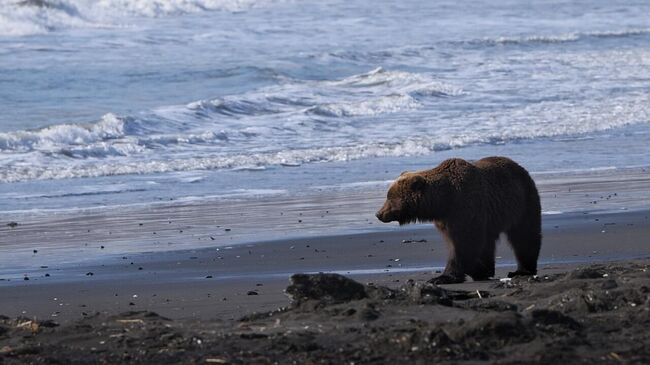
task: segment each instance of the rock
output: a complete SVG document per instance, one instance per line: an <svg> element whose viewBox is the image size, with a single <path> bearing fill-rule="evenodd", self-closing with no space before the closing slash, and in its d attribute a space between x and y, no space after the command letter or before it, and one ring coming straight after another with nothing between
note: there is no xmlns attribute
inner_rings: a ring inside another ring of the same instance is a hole
<svg viewBox="0 0 650 365"><path fill-rule="evenodd" d="M517 311L518 309L518 305L499 300L489 299L471 299L465 302L464 302L462 306L471 309L482 312L494 312Z"/></svg>
<svg viewBox="0 0 650 365"><path fill-rule="evenodd" d="M429 282L421 283L416 283L412 280L408 280L400 289L400 292L404 293L412 302L423 304L437 304L447 306L451 306L455 300L457 301L461 301L478 298L488 298L489 292L479 291L447 290Z"/></svg>
<svg viewBox="0 0 650 365"><path fill-rule="evenodd" d="M577 269L567 274L567 279L592 279L603 278L606 273L603 267L593 266L592 267L584 268Z"/></svg>
<svg viewBox="0 0 650 365"><path fill-rule="evenodd" d="M358 314L359 318L363 321L372 321L378 319L380 316L380 312L372 306L367 306L361 310Z"/></svg>
<svg viewBox="0 0 650 365"><path fill-rule="evenodd" d="M572 329L578 329L582 326L575 320L571 317L563 314L560 311L541 309L531 311L532 320L539 324L549 325L560 325Z"/></svg>
<svg viewBox="0 0 650 365"><path fill-rule="evenodd" d="M506 311L508 312L490 313L474 321L468 322L454 330L454 336L456 340L461 340L471 338L488 338L493 339L502 344L508 343L512 339L518 342L530 336L529 329L523 323L519 314L515 312Z"/></svg>
<svg viewBox="0 0 650 365"><path fill-rule="evenodd" d="M305 301L312 300L317 300L328 304L350 302L348 301L359 300L367 297L364 285L346 277L338 274L328 274L320 273L318 274L294 274L291 278L291 284L287 287L286 292L291 298L294 304L299 304Z"/></svg>
<svg viewBox="0 0 650 365"><path fill-rule="evenodd" d="M603 290L607 290L614 289L618 287L618 283L613 279L609 279L602 282L601 287Z"/></svg>

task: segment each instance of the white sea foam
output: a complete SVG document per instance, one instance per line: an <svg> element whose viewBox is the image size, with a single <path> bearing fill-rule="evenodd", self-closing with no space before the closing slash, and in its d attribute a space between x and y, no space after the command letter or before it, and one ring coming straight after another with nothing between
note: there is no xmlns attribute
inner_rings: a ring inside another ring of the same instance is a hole
<svg viewBox="0 0 650 365"><path fill-rule="evenodd" d="M560 215L565 213L561 211L548 210L550 211L542 211L542 214L545 215Z"/></svg>
<svg viewBox="0 0 650 365"><path fill-rule="evenodd" d="M510 44L543 43L558 43L575 42L583 39L594 38L620 38L641 35L650 34L650 28L632 28L628 29L608 31L580 32L575 32L553 35L532 35L516 37L483 38L480 42L484 43L503 44L503 45Z"/></svg>
<svg viewBox="0 0 650 365"><path fill-rule="evenodd" d="M159 108L149 113L132 116L105 115L98 123L84 125L63 124L32 131L0 133L0 183L40 179L51 179L218 169L265 169L271 166L297 166L308 163L356 160L366 158L411 156L475 144L496 144L525 139L578 136L634 124L650 122L650 95L638 92L599 100L586 100L582 103L563 101L547 101L494 111L468 111L456 118L439 117L435 114L419 115L418 111L424 103L430 103L441 97L464 97L461 88L439 82L429 74L378 69L334 81L311 81L289 80L281 84L241 94L194 102L187 105ZM436 89L441 93L421 93Z"/></svg>
<svg viewBox="0 0 650 365"><path fill-rule="evenodd" d="M391 113L406 109L412 109L417 108L418 104L414 98L408 95L394 95L375 98L371 100L347 103L336 103L319 105L308 109L308 112L319 115L331 117L373 116L387 113Z"/></svg>
<svg viewBox="0 0 650 365"><path fill-rule="evenodd" d="M320 185L311 187L311 190L324 191L349 190L373 188L382 187L386 187L393 183L394 180L384 180L382 181L368 181L349 183L345 183L334 185Z"/></svg>
<svg viewBox="0 0 650 365"><path fill-rule="evenodd" d="M0 36L20 36L46 33L58 30L72 28L107 27L119 26L133 21L125 17L158 17L188 13L220 10L225 11L240 11L271 3L278 0L126 0L0 0Z"/></svg>
<svg viewBox="0 0 650 365"><path fill-rule="evenodd" d="M456 86L438 81L425 74L415 73L400 71L388 71L380 67L369 72L352 76L339 81L328 82L328 84L339 87L354 88L374 88L381 87L407 94L438 95L456 96L462 94L462 89Z"/></svg>
<svg viewBox="0 0 650 365"><path fill-rule="evenodd" d="M82 146L86 147L94 143L124 137L128 127L125 125L131 121L129 118L120 118L112 114L106 114L99 122L91 124L66 124L54 125L34 131L22 131L7 133L0 133L0 151L27 152L37 149L42 150L49 150L58 146Z"/></svg>

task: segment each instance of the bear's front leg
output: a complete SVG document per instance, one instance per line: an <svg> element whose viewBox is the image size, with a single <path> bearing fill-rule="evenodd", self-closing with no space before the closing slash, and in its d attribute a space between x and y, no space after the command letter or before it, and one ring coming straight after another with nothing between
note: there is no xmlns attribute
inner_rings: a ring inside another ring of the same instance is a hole
<svg viewBox="0 0 650 365"><path fill-rule="evenodd" d="M437 285L448 284L461 283L465 281L465 272L463 271L461 263L458 259L456 247L446 234L446 232L441 230L443 234L448 245L449 253L448 259L444 270L442 275L432 278L427 282Z"/></svg>
<svg viewBox="0 0 650 365"><path fill-rule="evenodd" d="M445 284L461 283L465 281L466 274L471 274L475 272L477 268L476 257L483 254L485 235L485 230L482 224L469 224L458 227L447 224L443 225L436 223L436 225L445 239L449 252L448 260L444 271L441 275L430 280L428 282L438 285Z"/></svg>
<svg viewBox="0 0 650 365"><path fill-rule="evenodd" d="M451 274L451 275L442 273L444 274L438 276L427 281L429 283L437 285L452 284L457 283L461 283L465 281L465 279L464 275Z"/></svg>

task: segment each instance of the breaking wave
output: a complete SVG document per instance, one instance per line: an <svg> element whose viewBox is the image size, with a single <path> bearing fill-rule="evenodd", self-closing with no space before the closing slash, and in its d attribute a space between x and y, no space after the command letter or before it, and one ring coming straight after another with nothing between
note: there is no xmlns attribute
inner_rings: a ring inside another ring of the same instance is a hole
<svg viewBox="0 0 650 365"><path fill-rule="evenodd" d="M20 36L46 33L57 30L73 28L104 27L120 26L129 22L126 17L156 17L208 11L240 11L267 4L276 0L128 0L0 0L0 36Z"/></svg>
<svg viewBox="0 0 650 365"><path fill-rule="evenodd" d="M562 101L544 101L496 111L478 109L465 111L462 115L435 114L430 107L443 98L461 98L466 95L461 88L435 79L432 75L402 71L390 71L379 68L369 72L333 81L286 80L281 84L241 94L194 102L187 105L163 107L135 115L123 116L108 114L96 123L55 125L37 130L0 133L0 183L41 179L54 179L217 169L262 169L272 166L295 166L308 163L343 161L377 157L420 155L447 149L479 144L500 144L516 140L558 137L569 138L633 124L650 122L650 94L638 93L598 100L586 100L581 103Z"/></svg>
<svg viewBox="0 0 650 365"><path fill-rule="evenodd" d="M500 45L506 45L511 44L515 45L526 44L533 44L538 43L545 44L577 42L577 41L593 39L624 38L633 36L646 35L650 34L650 28L634 28L622 30L587 32L574 32L556 35L533 35L517 37L508 37L486 38L469 43L474 43Z"/></svg>

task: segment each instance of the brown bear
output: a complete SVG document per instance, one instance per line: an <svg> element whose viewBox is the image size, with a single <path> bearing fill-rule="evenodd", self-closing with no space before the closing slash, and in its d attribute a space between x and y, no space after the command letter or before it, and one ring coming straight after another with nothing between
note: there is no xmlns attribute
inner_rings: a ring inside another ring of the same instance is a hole
<svg viewBox="0 0 650 365"><path fill-rule="evenodd" d="M518 266L516 271L509 273L508 277L536 274L537 262L541 245L541 208L539 195L534 182L526 170L511 159L503 157L488 157L472 163L458 158L445 160L434 169L416 172L404 172L389 188L386 202L376 215L383 223L397 221L400 225L417 222L433 222L444 237L449 249L449 257L443 274L429 281L435 284L458 283L463 282L466 274L475 280L485 280L494 276L496 242L501 232L505 233L514 251Z"/></svg>

